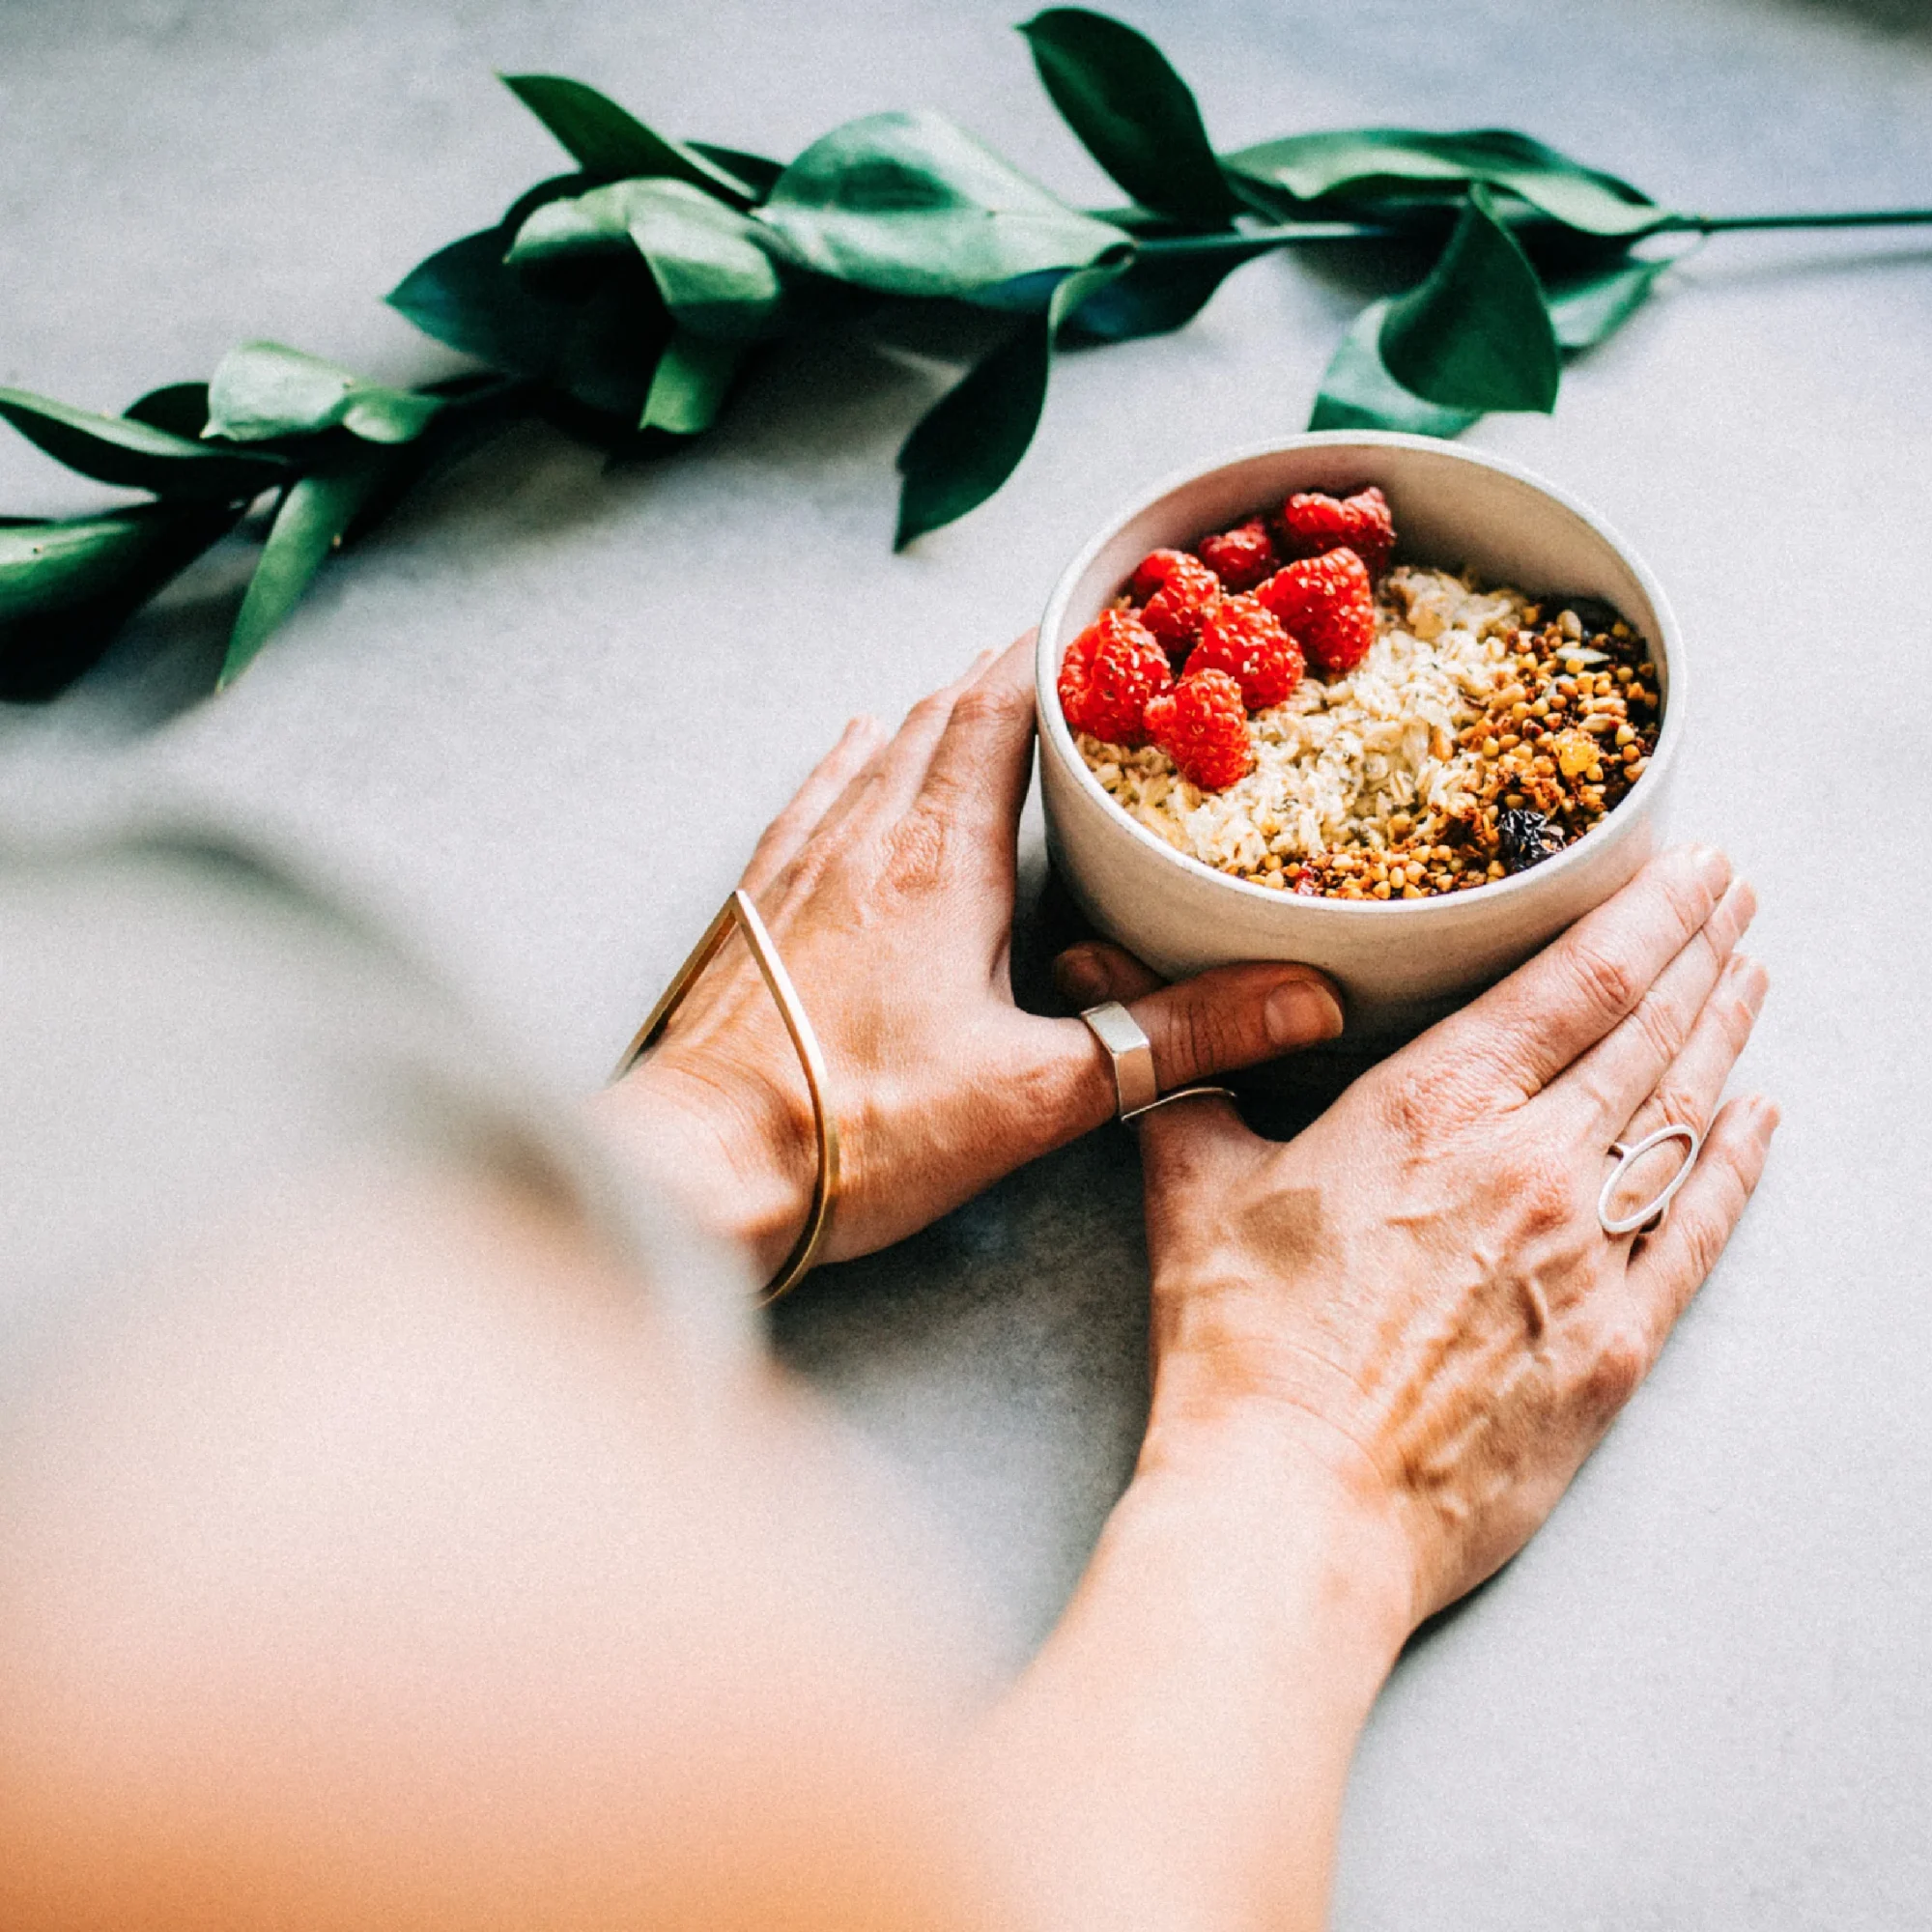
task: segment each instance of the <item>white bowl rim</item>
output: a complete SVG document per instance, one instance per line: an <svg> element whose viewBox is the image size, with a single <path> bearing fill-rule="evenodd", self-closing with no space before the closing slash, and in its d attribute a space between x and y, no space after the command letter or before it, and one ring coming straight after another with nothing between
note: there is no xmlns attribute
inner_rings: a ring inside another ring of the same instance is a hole
<svg viewBox="0 0 1932 1932"><path fill-rule="evenodd" d="M1668 667L1670 691L1658 744L1642 779L1661 782L1676 754L1686 707L1682 644L1671 607L1648 567L1608 522L1562 487L1510 459L1438 439L1398 432L1347 429L1304 432L1240 447L1213 461L1170 473L1106 521L1057 579L1039 623L1036 651L1036 704L1043 739L1092 796L1102 802L1123 830L1163 860L1256 899L1315 917L1404 916L1429 918L1465 907L1474 894L1436 894L1413 900L1340 899L1316 895L1291 895L1234 876L1180 851L1128 815L1105 791L1080 753L1059 705L1056 666L1049 663L1053 642L1076 585L1099 552L1129 523L1183 488L1239 464L1307 448L1344 446L1411 449L1488 469L1540 492L1577 519L1611 548L1640 584L1656 617ZM1563 853L1481 888L1483 901L1493 908L1502 895L1519 895L1572 868L1634 795L1634 790Z"/></svg>

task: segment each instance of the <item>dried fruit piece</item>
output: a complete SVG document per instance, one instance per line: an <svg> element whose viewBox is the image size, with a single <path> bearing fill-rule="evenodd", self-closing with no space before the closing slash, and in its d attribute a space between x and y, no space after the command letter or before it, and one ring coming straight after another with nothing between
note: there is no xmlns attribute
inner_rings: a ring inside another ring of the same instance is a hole
<svg viewBox="0 0 1932 1932"><path fill-rule="evenodd" d="M1178 554L1155 595L1148 602L1141 614L1143 622L1166 649L1177 668L1196 642L1206 607L1222 593L1222 582L1213 571L1195 557Z"/></svg>
<svg viewBox="0 0 1932 1932"><path fill-rule="evenodd" d="M1369 573L1360 556L1347 548L1289 564L1263 583L1255 594L1300 644L1308 659L1332 674L1351 670L1366 655L1375 639L1375 607Z"/></svg>
<svg viewBox="0 0 1932 1932"><path fill-rule="evenodd" d="M1136 605L1145 605L1160 590L1176 563L1188 560L1185 552L1162 548L1150 553L1135 569L1129 584L1129 596Z"/></svg>
<svg viewBox="0 0 1932 1932"><path fill-rule="evenodd" d="M1172 672L1165 651L1141 622L1130 612L1109 610L1069 643L1059 673L1058 693L1068 725L1109 743L1136 747L1150 742L1144 715L1148 700L1172 686Z"/></svg>
<svg viewBox="0 0 1932 1932"><path fill-rule="evenodd" d="M1273 543L1263 521L1258 517L1235 528L1203 539L1197 548L1200 559L1215 572L1228 591L1238 593L1252 589L1275 569L1276 560Z"/></svg>
<svg viewBox="0 0 1932 1932"><path fill-rule="evenodd" d="M1497 829L1501 860L1511 873L1520 871L1564 849L1564 838L1543 812L1532 809L1504 810L1498 816Z"/></svg>
<svg viewBox="0 0 1932 1932"><path fill-rule="evenodd" d="M1208 669L1187 676L1178 685L1149 701L1145 719L1156 744L1172 757L1183 776L1205 790L1222 790L1245 776L1255 763L1240 687L1234 678L1221 670Z"/></svg>
<svg viewBox="0 0 1932 1932"><path fill-rule="evenodd" d="M1313 557L1346 547L1360 557L1373 580L1378 580L1387 567L1396 537L1389 505L1379 487L1370 486L1342 498L1321 493L1297 493L1289 498L1282 512L1286 551L1291 556Z"/></svg>
<svg viewBox="0 0 1932 1932"><path fill-rule="evenodd" d="M1212 668L1228 673L1238 682L1247 710L1260 711L1280 703L1291 694L1304 673L1302 649L1274 615L1252 595L1221 597L1208 609L1195 651L1189 662L1190 675Z"/></svg>

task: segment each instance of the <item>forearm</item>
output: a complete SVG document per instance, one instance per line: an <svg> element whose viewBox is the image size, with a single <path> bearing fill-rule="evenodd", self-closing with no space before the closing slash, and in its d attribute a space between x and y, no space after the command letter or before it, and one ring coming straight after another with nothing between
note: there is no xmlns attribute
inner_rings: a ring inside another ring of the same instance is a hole
<svg viewBox="0 0 1932 1932"><path fill-rule="evenodd" d="M1407 1630L1407 1594L1386 1536L1337 1501L1332 1485L1278 1451L1273 1439L1233 1428L1179 1445L1154 1435L1060 1628L976 1741L972 1770L999 1837L1013 1848L1028 1901L1041 1925L1197 1931L1320 1926L1325 1910L1342 1799L1354 1742Z"/></svg>

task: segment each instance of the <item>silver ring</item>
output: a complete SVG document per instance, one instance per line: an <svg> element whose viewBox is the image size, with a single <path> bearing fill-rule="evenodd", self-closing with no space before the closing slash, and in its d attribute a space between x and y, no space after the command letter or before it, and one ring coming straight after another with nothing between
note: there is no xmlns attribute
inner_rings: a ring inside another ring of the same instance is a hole
<svg viewBox="0 0 1932 1932"><path fill-rule="evenodd" d="M1599 1221L1606 1235L1618 1236L1640 1231L1648 1232L1662 1222L1673 1198L1689 1177L1701 1150L1702 1136L1692 1126L1668 1122L1631 1146L1615 1142L1608 1151L1616 1161L1601 1191L1598 1206ZM1634 1160L1654 1148L1675 1138L1685 1141L1688 1151L1677 1172L1651 1201L1632 1214L1612 1218L1608 1210L1611 1194L1625 1172Z"/></svg>
<svg viewBox="0 0 1932 1932"><path fill-rule="evenodd" d="M1228 1087L1199 1083L1160 1094L1150 1039L1125 1007L1117 1002L1106 1002L1082 1011L1079 1015L1109 1054L1112 1062L1117 1096L1117 1119L1124 1123L1179 1099L1208 1094L1234 1098Z"/></svg>

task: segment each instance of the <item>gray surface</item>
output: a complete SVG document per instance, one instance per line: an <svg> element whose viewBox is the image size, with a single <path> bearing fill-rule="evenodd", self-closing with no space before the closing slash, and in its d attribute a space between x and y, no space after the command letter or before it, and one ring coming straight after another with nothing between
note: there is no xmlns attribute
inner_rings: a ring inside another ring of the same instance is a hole
<svg viewBox="0 0 1932 1932"><path fill-rule="evenodd" d="M1925 609L1932 255L1921 237L1717 241L1622 338L1570 375L1556 418L1491 421L1475 437L1563 480L1622 526L1665 581L1707 668L1679 822L1728 843L1758 882L1775 995L1747 1072L1784 1100L1788 1120L1759 1203L1658 1375L1530 1553L1405 1662L1368 1734L1348 1823L1337 1917L1344 1927L1889 1927L1924 1922L1932 1774L1932 1456L1927 1447L1927 874L1915 844L1931 722ZM805 350L760 375L715 444L674 466L604 479L594 457L541 433L469 465L328 580L240 689L185 710L234 592L217 569L55 707L0 713L0 813L39 822L103 795L201 797L361 886L559 1081L587 1086L719 897L754 832L850 710L894 708L1037 611L1059 562L1123 494L1167 469L1299 422L1352 293L1290 264L1248 269L1183 336L1067 360L1036 452L995 504L900 560L888 554L895 442L946 372ZM489 71L541 67L599 81L668 128L784 153L850 113L929 99L1052 181L1105 193L1042 103L1002 4L581 4L6 0L0 92L0 378L100 407L209 368L235 339L269 334L397 378L442 366L374 297L428 248L488 217L554 156ZM1338 121L1523 124L1688 207L1843 206L1932 201L1932 39L1911 0L1858 8L1393 0L1350 6L1137 7L1197 82L1223 143ZM1027 1174L904 1250L821 1278L784 1313L782 1344L911 1473L959 1538L1007 1654L1018 1658L1050 1620L1127 1464L1144 1397L1135 1179L1120 1141L1104 1136ZM0 454L5 508L79 505L73 482L14 447Z"/></svg>

